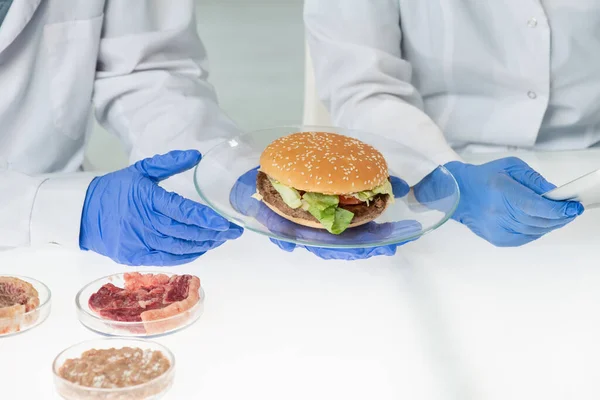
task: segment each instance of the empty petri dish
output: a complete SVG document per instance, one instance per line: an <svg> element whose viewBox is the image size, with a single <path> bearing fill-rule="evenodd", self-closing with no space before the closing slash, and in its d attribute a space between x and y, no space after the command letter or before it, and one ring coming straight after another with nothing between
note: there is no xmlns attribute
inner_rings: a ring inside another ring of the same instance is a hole
<svg viewBox="0 0 600 400"><path fill-rule="evenodd" d="M92 400L149 400L161 398L172 386L175 374L175 357L169 349L155 342L139 339L104 338L79 343L62 351L53 361L53 369L55 389L63 399Z"/></svg>
<svg viewBox="0 0 600 400"><path fill-rule="evenodd" d="M132 337L148 337L169 334L188 327L200 318L204 309L205 294L198 277L191 275L179 275L162 272L141 272L121 273L103 277L88 284L78 292L75 299L78 317L81 323L89 329L98 333L111 336Z"/></svg>
<svg viewBox="0 0 600 400"><path fill-rule="evenodd" d="M39 281L29 277L16 275L0 275L0 337L4 337L25 332L34 328L44 322L50 314L51 306L51 291L46 285Z"/></svg>

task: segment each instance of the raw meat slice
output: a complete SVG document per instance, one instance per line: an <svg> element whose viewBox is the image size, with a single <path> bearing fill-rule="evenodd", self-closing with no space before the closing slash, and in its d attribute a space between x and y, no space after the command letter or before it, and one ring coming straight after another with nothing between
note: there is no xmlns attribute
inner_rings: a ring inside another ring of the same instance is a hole
<svg viewBox="0 0 600 400"><path fill-rule="evenodd" d="M158 333L177 328L182 325L189 316L189 310L200 300L200 279L189 275L179 276L174 283L172 290L166 293L166 297L167 301L172 301L169 305L161 309L155 309L143 312L141 316L144 323L147 333ZM145 323L160 320L161 320L160 322ZM166 319L170 317L174 317L173 319ZM177 318L173 316L179 315Z"/></svg>
<svg viewBox="0 0 600 400"><path fill-rule="evenodd" d="M200 279L191 275L174 275L170 277L163 274L153 274L125 273L124 278L124 288L120 288L110 283L106 284L90 297L88 304L91 309L105 319L116 321L142 322L147 333L158 333L175 328L183 324L188 315L187 311L199 302L200 294ZM155 322L169 317L174 317L172 320ZM181 314L181 318L175 317Z"/></svg>
<svg viewBox="0 0 600 400"><path fill-rule="evenodd" d="M125 289L130 290L136 290L142 288L156 287L162 285L167 285L170 279L167 275L163 274L143 274L135 272L133 273L124 273Z"/></svg>
<svg viewBox="0 0 600 400"><path fill-rule="evenodd" d="M36 289L29 282L13 277L0 277L0 334L4 334L17 332L21 330L23 323L33 323L37 317L36 313L30 314L23 320L24 314L34 310L39 306L39 295Z"/></svg>

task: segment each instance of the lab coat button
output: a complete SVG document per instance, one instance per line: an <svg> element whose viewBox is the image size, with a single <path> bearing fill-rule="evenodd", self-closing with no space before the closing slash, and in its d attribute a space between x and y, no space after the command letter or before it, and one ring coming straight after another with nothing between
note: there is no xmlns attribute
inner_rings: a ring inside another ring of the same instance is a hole
<svg viewBox="0 0 600 400"><path fill-rule="evenodd" d="M537 26L538 22L536 18L530 18L527 23L530 28L535 28Z"/></svg>
<svg viewBox="0 0 600 400"><path fill-rule="evenodd" d="M535 99L537 98L537 94L535 92L531 91L530 90L527 94L530 99Z"/></svg>

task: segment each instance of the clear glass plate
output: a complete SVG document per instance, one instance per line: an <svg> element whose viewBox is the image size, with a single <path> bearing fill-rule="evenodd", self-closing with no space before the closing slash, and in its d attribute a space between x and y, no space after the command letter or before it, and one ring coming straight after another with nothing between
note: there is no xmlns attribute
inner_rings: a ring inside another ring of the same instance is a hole
<svg viewBox="0 0 600 400"><path fill-rule="evenodd" d="M86 399L91 400L136 400L140 399L155 400L162 398L167 391L171 388L174 381L175 369L175 357L169 349L155 342L144 340L134 339L109 338L86 341L69 347L58 354L53 363L54 382L56 390L63 399L74 400ZM146 383L139 385L113 389L97 388L81 386L63 378L60 374L60 369L67 360L79 358L84 352L94 349L98 350L115 348L120 349L124 347L138 348L145 350L160 351L169 361L170 367L165 373Z"/></svg>
<svg viewBox="0 0 600 400"><path fill-rule="evenodd" d="M250 132L218 145L206 153L195 169L194 180L197 192L205 203L226 219L251 231L279 240L301 245L331 248L365 248L395 244L411 241L439 227L449 219L457 207L460 195L457 183L448 170L397 142L376 134L340 128L297 125L273 128ZM305 227L286 220L272 211L261 202L250 197L256 192L255 171L258 167L261 153L274 140L293 133L308 131L331 132L355 138L373 146L382 153L388 164L390 175L403 179L411 188L408 194L395 200L381 216L371 223L348 229L340 235L333 235L324 230Z"/></svg>
<svg viewBox="0 0 600 400"><path fill-rule="evenodd" d="M120 288L124 288L124 273L119 273L98 279L84 286L77 294L75 299L78 317L81 323L89 329L97 333L109 336L134 337L155 337L173 333L189 326L196 322L202 316L204 309L205 294L202 286L199 291L199 301L188 310L166 318L149 321L117 321L109 319L105 319L90 308L89 303L90 296L95 293L105 284L110 283ZM172 277L174 274L163 271L141 271L140 269L139 273L144 274L162 274Z"/></svg>
<svg viewBox="0 0 600 400"><path fill-rule="evenodd" d="M49 316L51 309L51 291L44 283L29 277L14 275L0 275L2 277L6 277L17 278L29 283L35 288L38 293L39 301L39 306L32 310L23 314L11 317L0 318L0 337L10 336L28 331L36 327L45 321Z"/></svg>

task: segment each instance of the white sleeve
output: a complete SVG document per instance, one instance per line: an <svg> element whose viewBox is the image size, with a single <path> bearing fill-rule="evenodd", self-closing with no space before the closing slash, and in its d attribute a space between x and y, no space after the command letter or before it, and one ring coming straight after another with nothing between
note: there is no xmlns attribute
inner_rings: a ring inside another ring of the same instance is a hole
<svg viewBox="0 0 600 400"><path fill-rule="evenodd" d="M402 58L401 46L400 7L398 0L305 0L304 16L308 42L314 66L317 91L332 116L333 123L339 126L384 134L410 147L440 164L461 159L447 143L439 127L424 113L421 96L411 82L411 65Z"/></svg>
<svg viewBox="0 0 600 400"><path fill-rule="evenodd" d="M81 213L87 189L94 176L81 173L69 175L62 175L38 177L32 177L24 174L2 169L0 173L0 234L0 248L12 248L24 246L52 243L79 250L79 237Z"/></svg>
<svg viewBox="0 0 600 400"><path fill-rule="evenodd" d="M196 30L195 0L145 0L141 1L121 0L106 0L105 17L100 47L94 95L97 118L102 125L122 138L133 162L144 158L176 149L182 150L197 149L204 153L216 144L239 134L238 129L219 107L215 92L207 80L208 73L206 52ZM178 187L178 192L189 197L195 195L189 171Z"/></svg>

